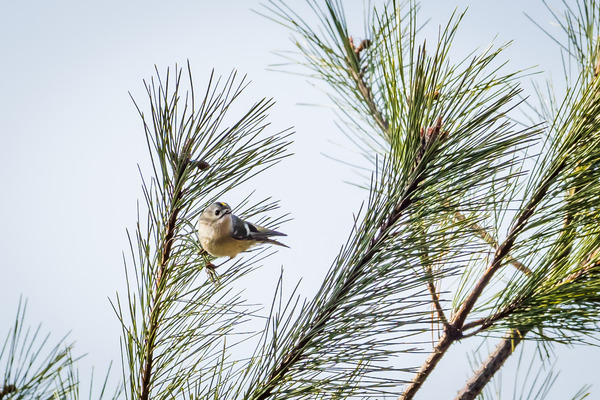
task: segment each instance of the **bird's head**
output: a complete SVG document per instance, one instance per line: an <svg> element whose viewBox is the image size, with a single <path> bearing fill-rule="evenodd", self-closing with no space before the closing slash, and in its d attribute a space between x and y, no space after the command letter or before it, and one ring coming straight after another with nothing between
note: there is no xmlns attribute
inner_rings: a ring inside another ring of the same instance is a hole
<svg viewBox="0 0 600 400"><path fill-rule="evenodd" d="M213 221L213 223L218 221L225 216L232 213L232 209L227 203L221 202L216 202L206 208L203 212L200 217L201 220L209 223Z"/></svg>

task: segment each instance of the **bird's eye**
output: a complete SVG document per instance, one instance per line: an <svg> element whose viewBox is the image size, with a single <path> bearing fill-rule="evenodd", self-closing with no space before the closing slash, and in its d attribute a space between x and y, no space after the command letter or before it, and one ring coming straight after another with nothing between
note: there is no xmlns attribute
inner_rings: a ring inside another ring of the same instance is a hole
<svg viewBox="0 0 600 400"><path fill-rule="evenodd" d="M220 215L220 210L215 210L215 215L218 216Z"/></svg>

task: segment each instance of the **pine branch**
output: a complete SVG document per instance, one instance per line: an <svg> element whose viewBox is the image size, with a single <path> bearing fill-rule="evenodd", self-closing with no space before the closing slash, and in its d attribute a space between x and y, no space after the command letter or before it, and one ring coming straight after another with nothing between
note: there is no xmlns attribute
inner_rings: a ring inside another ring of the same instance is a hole
<svg viewBox="0 0 600 400"><path fill-rule="evenodd" d="M46 399L54 396L65 397L73 393L78 388L74 387L61 388L57 383L62 379L65 370L70 369L77 360L70 355L73 345L66 342L66 336L59 340L54 345L50 344L50 334L42 335L41 324L36 327L30 327L26 322L27 301L20 298L14 323L7 333L4 341L0 343L0 365L2 369L2 380L0 388L0 400L4 398L33 399Z"/></svg>
<svg viewBox="0 0 600 400"><path fill-rule="evenodd" d="M252 270L265 256L260 249L252 256L239 259L222 272L219 278L221 285L214 285L210 279L197 279L211 258L200 249L195 234L194 223L204 208L218 199L233 187L270 167L287 155L289 131L283 131L272 134L263 132L269 124L265 122L268 109L274 104L271 100L261 99L226 126L222 126L228 110L246 86L244 79L237 81L235 71L222 83L212 75L199 107L195 102L191 69L188 63L189 91L181 95L181 69L177 69L174 80L168 70L165 81L160 76L145 85L151 108L151 119L146 119L140 108L136 106L143 122L154 174L147 185L144 180L142 187L148 211L147 226L142 225L138 217L136 233L137 246L129 239L135 273L135 283L131 282L127 271L127 306L123 307L118 294L113 307L122 325L123 337L123 368L129 372L127 397L141 400L186 397L195 391L194 397L213 397L231 384L240 371L228 358L230 346L226 346L226 337L237 330L236 326L253 313L240 294L229 285ZM276 202L253 204L246 198L236 211L239 215L254 215L277 208ZM276 216L262 224L275 229L280 220ZM242 337L251 336L249 332L239 332Z"/></svg>
<svg viewBox="0 0 600 400"><path fill-rule="evenodd" d="M466 319L481 294L490 281L493 276L500 268L504 260L508 255L514 244L519 234L524 230L529 219L533 214L536 208L544 198L555 179L563 170L567 163L563 161L554 170L541 184L531 199L518 218L507 236L506 240L499 246L489 267L484 273L473 289L470 294L462 304L452 321L454 329L461 330Z"/></svg>
<svg viewBox="0 0 600 400"><path fill-rule="evenodd" d="M497 371L501 368L504 363L512 354L519 343L521 343L532 328L529 327L518 329L512 329L508 335L498 344L496 350L489 355L487 359L466 383L454 399L459 400L471 400L476 398L482 390L489 382ZM585 279L586 274L593 268L598 268L598 262L594 261L598 252L598 249L587 257L590 261L568 277L558 285L569 284L579 279ZM473 326L481 321L481 327L477 332L485 330L496 321L501 319L513 312L519 306L518 301L515 301L503 311L491 317L477 321L471 324L465 324L463 329Z"/></svg>
<svg viewBox="0 0 600 400"><path fill-rule="evenodd" d="M496 349L466 383L457 396L456 399L464 400L475 399L497 371L498 371L506 360L514 351L517 345L522 341L531 329L531 327L517 329L513 329L510 334L499 343ZM589 255L589 262L572 274L565 278L565 280L557 285L570 284L580 279L584 279L591 269L598 267L598 262L594 261L598 252L598 250ZM518 303L516 302L511 306L499 313L486 319L479 320L472 324L465 324L464 329L473 326L481 321L482 325L478 331L482 331L493 324L494 322L503 318L508 315L518 307Z"/></svg>
<svg viewBox="0 0 600 400"><path fill-rule="evenodd" d="M487 359L467 382L455 398L457 400L470 400L475 399L489 382L497 371L500 369L508 357L512 355L516 347L525 337L532 327L526 327L519 329L511 329L510 333L499 343L495 351L489 355ZM474 334L485 330L498 321L513 313L521 304L521 299L516 298L501 311L489 317L465 324L463 327L463 331L479 325L481 326ZM586 275L594 268L598 267L597 255L600 251L599 248L588 255L587 261L573 273L569 275L562 281L556 284L558 286L572 283L580 279L585 279ZM570 235L572 230L573 214L568 211L564 223L564 235ZM565 250L561 252L560 256L556 258L555 265L568 257L574 246L571 239ZM568 197L573 197L577 192L576 188L569 192Z"/></svg>
<svg viewBox="0 0 600 400"><path fill-rule="evenodd" d="M477 57L458 66L451 65L445 60L458 24L450 24L441 31L437 49L433 57L426 55L424 45L415 51L415 33L418 29L413 15L415 5L410 3L408 45L404 44L399 11L393 2L391 14L378 15L372 38L355 47L353 38L348 35L341 4L327 1L327 13L317 8L324 29L315 33L301 20L298 24L293 13L279 10L279 14L307 39L310 51L298 44L310 67L340 95L335 101L352 123L356 133L365 133L362 123L380 131L372 141L376 142L383 137L387 142L386 155L391 154L404 176L414 173L413 162L423 156L421 142L426 135L419 131L422 121L430 121L443 114L445 122L459 139L452 138L431 170L422 170L424 197L431 196L427 211L419 216L429 223L429 215L440 216L440 211L432 203L440 200L457 224L493 248L495 252L487 268L470 289L451 321L447 323L437 345L401 398L411 399L454 341L465 337L465 328L480 328L466 336L476 334L509 317L521 307L519 296L509 303L500 312L470 323L465 322L491 281L504 265L510 264L523 273L513 283L530 282L539 279L544 271L526 267L512 256L530 238L517 242L525 230L552 222L547 208L555 206L556 194L568 186L573 160L579 156L593 158L590 150L595 139L592 133L595 105L577 99L575 107L566 106L568 117L558 123L557 136L551 141L547 156L539 158L536 171L531 176L522 208L517 214L505 240L501 244L477 222L470 221L458 209L486 211L486 207L499 206L495 184L499 176L507 186L514 177L512 166L519 162L514 155L522 142L515 141L510 144L511 152L502 152L500 147L489 146L476 132L482 126L502 125L501 109L517 91L511 83L517 74L496 76L497 69L485 71L500 50ZM474 166L483 159L499 164L491 181L480 180L470 193L445 182L460 182L469 188L465 179L471 172L480 173ZM425 268L424 282L440 320L445 319L430 269ZM556 230L545 230L540 235L555 240ZM488 196L473 193L481 187L490 189ZM588 199L578 198L572 208L581 207ZM421 255L427 252L427 245L419 242L418 249ZM563 128L571 123L577 126L573 134ZM373 62L362 53L365 49L374 53ZM449 165L460 165L464 168L451 173ZM598 96L595 92L581 96L589 100ZM443 197L448 193L461 193L450 200ZM511 171L506 177L500 173L506 165ZM324 31L329 37L329 43L318 36ZM403 180L409 192L414 181ZM481 147L471 152L474 138ZM432 237L444 237L441 230L432 233ZM385 109L379 109L378 100L385 101ZM456 158L475 162L453 163ZM378 84L376 92L370 85L369 80ZM536 246L529 255L538 256ZM499 138L486 137L492 144ZM441 222L432 218L431 227ZM374 148L364 139L368 151ZM351 111L359 114L357 118L350 116ZM438 175L435 167L445 172ZM532 140L533 135L528 135L525 141ZM420 260L427 267L427 260Z"/></svg>
<svg viewBox="0 0 600 400"><path fill-rule="evenodd" d="M364 268L380 250L383 244L391 234L394 227L414 200L412 197L423 177L419 172L424 169L428 159L416 159L415 168L412 175L413 179L408 184L403 192L403 196L388 217L384 219L377 236L373 238L365 253L352 267L347 278L333 297L323 307L315 317L308 330L282 358L282 362L271 371L260 391L246 398L256 400L264 400L270 397L281 380L285 378L287 373L292 366L300 360L312 340L323 331L327 323L343 302L342 298L352 289L362 273ZM436 125L427 129L426 138L423 142L422 155L432 147L438 145L443 136L441 129L441 119L438 119Z"/></svg>
<svg viewBox="0 0 600 400"><path fill-rule="evenodd" d="M490 354L488 358L467 382L456 398L462 400L475 399L481 391L503 364L506 360L514 351L516 347L534 327L527 325L521 328L513 328L510 334L501 341L494 352ZM556 288L565 285L572 285L581 280L586 280L592 272L600 266L597 257L600 250L596 249L587 256L587 260L574 272L555 284ZM510 315L521 306L522 300L517 297L508 305L503 309L492 316L468 323L463 326L463 331L479 325L481 326L474 334L486 330L496 322ZM557 263L569 256L562 251L556 259ZM570 244L567 249L569 252L573 249ZM473 335L471 334L464 336L467 337Z"/></svg>
<svg viewBox="0 0 600 400"><path fill-rule="evenodd" d="M347 38L347 46L352 50L346 52L347 69L351 78L355 83L358 90L371 113L374 120L381 130L386 138L391 138L390 126L388 122L384 117L374 100L373 92L371 87L365 80L365 71L367 67L361 67L361 53L369 48L371 42L367 39L362 40L359 46L355 47L353 39L351 36ZM476 223L472 223L471 227L477 234L482 239L496 251L499 245L495 239L487 231L487 230ZM520 271L527 275L531 275L532 271L508 254L507 257L508 262ZM459 221L463 222L467 218L459 211L455 211L455 218ZM439 96L439 92L435 92L434 96ZM442 309L437 306L438 312Z"/></svg>
<svg viewBox="0 0 600 400"><path fill-rule="evenodd" d="M384 116L375 103L372 88L365 80L365 76L364 69L361 68L361 52L368 49L371 44L369 39L363 39L357 48L355 47L353 39L350 35L343 43L351 48L346 54L347 69L351 78L355 83L358 91L361 95L371 114L376 123L388 139L390 137L389 124Z"/></svg>
<svg viewBox="0 0 600 400"><path fill-rule="evenodd" d="M433 303L439 319L444 326L448 325L448 321L441 305L437 289L435 286L433 275L429 267L429 269L427 272L428 277L427 281L427 285L432 298Z"/></svg>
<svg viewBox="0 0 600 400"><path fill-rule="evenodd" d="M499 321L513 313L521 304L521 299L518 297L513 300L501 310L490 316L463 324L462 331L464 332L475 327L479 327L476 331L464 336L467 337L472 336L487 329L492 326L495 322ZM575 230L572 225L574 217L572 210L567 210L566 215L564 219L562 236L568 243L565 249L561 251L560 255L553 263L558 264L563 260L568 258L573 248L573 237ZM564 279L568 282L577 279L587 272L593 265L589 263L594 257L597 252L593 252L588 258L583 268L581 268L575 273ZM578 188L576 187L567 193L567 201L577 194ZM523 265L523 270L529 272L525 274L531 277L531 270Z"/></svg>
<svg viewBox="0 0 600 400"><path fill-rule="evenodd" d="M512 330L497 346L494 352L491 353L486 361L482 364L480 368L468 381L463 388L458 393L454 400L473 400L479 395L482 390L489 382L496 372L501 368L504 363L514 352L517 346L523 341L527 331Z"/></svg>
<svg viewBox="0 0 600 400"><path fill-rule="evenodd" d="M166 227L166 231L162 247L161 257L155 283L156 291L153 295L150 317L149 329L147 335L145 363L141 372L141 400L148 400L150 394L152 377L153 359L154 352L161 311L161 300L166 286L164 276L167 265L170 261L171 251L176 233L176 227L178 224L178 218L183 206L181 203L182 193L182 184L181 179L189 164L189 156L182 159L178 166L179 170L176 173L176 178L174 182L174 186L175 190L172 201L170 203L172 208L170 214ZM184 154L189 154L189 147L188 141ZM208 163L202 162L202 166Z"/></svg>
<svg viewBox="0 0 600 400"><path fill-rule="evenodd" d="M472 223L470 226L475 232L479 237L492 247L492 249L497 250L499 246L498 243L488 231L477 223ZM533 273L531 270L519 261L517 260L509 254L506 257L508 263L512 265L518 270L529 276ZM466 220L466 217L461 213L457 211L455 215L456 220L461 222Z"/></svg>
<svg viewBox="0 0 600 400"><path fill-rule="evenodd" d="M499 269L512 248L518 235L522 232L536 208L544 198L554 180L565 167L564 161L543 181L516 221L504 242L499 246L491 263L460 307L429 357L421 367L412 382L408 385L400 399L405 400L412 399L440 360L455 341L463 337L462 331L465 320L485 288Z"/></svg>

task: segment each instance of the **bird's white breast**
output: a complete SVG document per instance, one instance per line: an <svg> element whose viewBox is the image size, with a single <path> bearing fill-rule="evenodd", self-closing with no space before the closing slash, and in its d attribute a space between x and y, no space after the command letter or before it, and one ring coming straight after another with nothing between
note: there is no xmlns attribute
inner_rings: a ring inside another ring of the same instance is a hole
<svg viewBox="0 0 600 400"><path fill-rule="evenodd" d="M252 241L240 240L233 239L231 236L232 230L232 223L230 215L227 215L214 224L210 225L200 222L198 228L198 234L201 245L208 253L215 257L227 257L234 258L237 254L250 248L253 243Z"/></svg>

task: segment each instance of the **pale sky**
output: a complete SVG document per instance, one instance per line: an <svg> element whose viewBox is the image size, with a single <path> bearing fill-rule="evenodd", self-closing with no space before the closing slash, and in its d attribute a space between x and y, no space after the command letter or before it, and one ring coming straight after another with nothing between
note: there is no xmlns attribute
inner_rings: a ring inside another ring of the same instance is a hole
<svg viewBox="0 0 600 400"><path fill-rule="evenodd" d="M277 131L294 126L293 156L283 162L224 201L234 205L247 193L258 188L257 196L280 198L282 209L294 218L280 229L289 235L285 242L292 248L280 251L255 272L251 282L262 282L264 286L249 285L246 293L251 302L267 304L282 264L289 284L302 280L302 293L311 297L346 239L353 217L367 193L345 182L363 182L350 168L321 154L353 161L354 154L339 147L351 147L334 123L336 117L330 108L301 106L305 103L329 105L325 96L302 77L270 70L268 66L282 61L273 51L293 49L287 30L250 10L261 9L259 1L81 1L70 0L54 1L6 1L0 4L0 110L2 142L0 149L0 177L4 188L0 201L0 247L2 275L0 333L2 339L13 322L20 294L29 299L28 323L40 323L57 339L70 331L70 339L76 341L75 354L88 354L80 363L80 375L85 376L93 366L102 371L112 359L120 371L119 324L108 302L116 292L125 293L122 254L128 247L125 228L133 229L136 221L136 201L142 198L137 164L149 165L142 124L128 92L144 106L146 100L142 81L154 75L155 64L161 72L190 61L197 87L203 89L212 68L225 76L234 68L253 82L241 100L249 106L261 97L273 97L277 102L269 119ZM457 59L478 48L483 49L491 42L515 41L506 54L513 70L539 65L539 70L560 80L562 72L558 47L524 16L525 11L542 25L559 34L540 1L435 1L424 1L421 17L433 31L447 20L454 9L469 8L450 58ZM579 386L597 379L600 350L587 348L568 349L557 345L558 367L562 372L550 399L563 399L574 394ZM462 385L469 372L454 365L465 365L463 344L446 357L419 398L450 398ZM350 18L361 22L362 1L347 1ZM504 371L504 383L513 381L512 359ZM600 398L600 387L595 385L592 398ZM562 11L561 1L549 2Z"/></svg>

